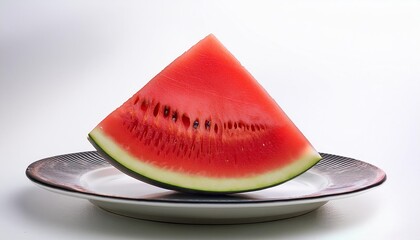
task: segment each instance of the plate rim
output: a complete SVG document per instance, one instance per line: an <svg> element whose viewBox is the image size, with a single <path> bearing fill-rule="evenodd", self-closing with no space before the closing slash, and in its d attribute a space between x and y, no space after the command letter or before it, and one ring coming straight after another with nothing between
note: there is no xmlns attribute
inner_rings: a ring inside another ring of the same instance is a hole
<svg viewBox="0 0 420 240"><path fill-rule="evenodd" d="M337 199L354 196L374 189L382 185L387 179L386 173L381 169L369 163L363 161L328 153L321 153L319 154L349 159L366 165L377 170L381 177L374 182L366 186L352 190L343 192L310 196L282 199L253 199L249 201L245 201L241 202L237 201L230 201L198 202L188 201L176 199L169 200L148 198L132 198L93 193L62 186L55 185L50 182L43 181L31 171L36 165L45 161L50 161L53 159L58 157L78 154L97 153L97 151L84 151L58 155L41 159L31 163L26 169L25 174L29 180L30 180L38 186L42 188L56 193L88 200L119 203L126 204L145 204L158 206L171 205L182 206L180 205L197 206L235 206L239 205L244 206L257 206L268 205L276 206L294 204L303 204L334 200ZM110 163L106 162L108 166L112 166Z"/></svg>
<svg viewBox="0 0 420 240"><path fill-rule="evenodd" d="M203 207L212 208L223 207L221 208L230 207L244 208L251 207L265 207L284 206L315 203L323 202L327 203L329 201L356 196L379 187L380 185L360 191L337 195L334 195L322 197L278 200L259 201L251 202L196 202L174 201L166 201L151 199L134 199L117 197L98 195L73 191L69 191L64 189L56 188L37 182L34 182L35 185L43 189L66 196L69 196L90 201L111 202L109 203L127 204L147 206L167 206L192 207L202 208Z"/></svg>

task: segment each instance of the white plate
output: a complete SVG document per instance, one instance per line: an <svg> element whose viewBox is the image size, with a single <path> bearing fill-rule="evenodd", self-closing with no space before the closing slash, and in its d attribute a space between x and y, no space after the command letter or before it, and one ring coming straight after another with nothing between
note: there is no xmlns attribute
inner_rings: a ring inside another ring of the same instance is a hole
<svg viewBox="0 0 420 240"><path fill-rule="evenodd" d="M303 174L281 185L263 190L253 192L227 195L204 195L188 194L162 189L139 181L128 176L114 168L96 152L82 152L71 154L61 155L40 160L31 164L26 171L28 178L43 188L58 193L86 199L104 210L126 216L148 220L181 223L204 224L231 224L269 221L298 216L314 210L331 200L354 195L363 192L381 184L385 181L387 175L380 169L367 163L353 159L329 154L320 154L324 157L318 164Z"/></svg>

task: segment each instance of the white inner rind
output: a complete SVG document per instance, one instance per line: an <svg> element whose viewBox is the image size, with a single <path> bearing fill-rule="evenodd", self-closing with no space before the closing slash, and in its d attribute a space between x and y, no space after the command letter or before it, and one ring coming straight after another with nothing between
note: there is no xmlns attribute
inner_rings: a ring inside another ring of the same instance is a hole
<svg viewBox="0 0 420 240"><path fill-rule="evenodd" d="M288 180L300 174L314 165L322 158L310 145L304 150L299 158L289 165L260 174L255 174L254 176L226 178L192 175L161 168L147 163L141 159L134 156L119 146L113 139L108 136L97 126L89 135L95 142L98 146L116 161L125 167L145 177L165 184L188 189L213 192L236 192L262 188L280 183Z"/></svg>

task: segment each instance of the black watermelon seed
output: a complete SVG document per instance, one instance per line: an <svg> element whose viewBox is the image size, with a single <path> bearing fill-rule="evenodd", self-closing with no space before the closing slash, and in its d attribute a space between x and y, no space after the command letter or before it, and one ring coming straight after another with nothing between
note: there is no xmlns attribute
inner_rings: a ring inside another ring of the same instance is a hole
<svg viewBox="0 0 420 240"><path fill-rule="evenodd" d="M172 121L175 122L177 121L178 116L177 112L174 112L172 115Z"/></svg>
<svg viewBox="0 0 420 240"><path fill-rule="evenodd" d="M195 120L193 124L193 128L196 129L197 129L199 125L199 121L197 120Z"/></svg>
<svg viewBox="0 0 420 240"><path fill-rule="evenodd" d="M171 109L167 106L164 107L164 113L163 111L164 115L165 118L168 117L170 110Z"/></svg>
<svg viewBox="0 0 420 240"><path fill-rule="evenodd" d="M211 125L211 121L210 120L206 120L205 123L205 127L208 131L209 130Z"/></svg>

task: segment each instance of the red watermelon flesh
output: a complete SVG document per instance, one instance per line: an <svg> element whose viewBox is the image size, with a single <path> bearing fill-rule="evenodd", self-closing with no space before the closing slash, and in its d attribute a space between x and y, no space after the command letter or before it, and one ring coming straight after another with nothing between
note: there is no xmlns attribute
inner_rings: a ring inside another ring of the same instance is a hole
<svg viewBox="0 0 420 240"><path fill-rule="evenodd" d="M276 103L253 77L213 35L209 35L175 60L121 106L104 119L89 135L91 142L112 164L129 175L152 184L171 189L193 192L214 193L229 193L249 191L270 187L286 181L302 173L318 162L321 158L308 141Z"/></svg>

